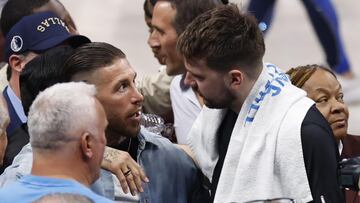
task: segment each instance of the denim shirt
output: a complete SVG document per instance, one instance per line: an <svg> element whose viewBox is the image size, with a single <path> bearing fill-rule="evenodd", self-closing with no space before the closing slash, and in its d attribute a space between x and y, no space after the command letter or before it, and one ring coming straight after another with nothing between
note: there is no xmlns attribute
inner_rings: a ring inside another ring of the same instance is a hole
<svg viewBox="0 0 360 203"><path fill-rule="evenodd" d="M199 172L191 158L185 154L182 150L173 145L169 140L146 130L147 129L142 128L138 136L139 142L137 157L138 162L145 172L150 181L149 183L144 183L143 186L144 192L139 195L140 203L186 203L190 201L196 186L201 185L201 179L199 176ZM113 179L108 176L105 178L102 173L102 177L92 186L98 188L102 188L102 191L96 191L105 196L111 199L122 202L132 202L122 198L121 197L107 196L105 191L113 191L114 189Z"/></svg>

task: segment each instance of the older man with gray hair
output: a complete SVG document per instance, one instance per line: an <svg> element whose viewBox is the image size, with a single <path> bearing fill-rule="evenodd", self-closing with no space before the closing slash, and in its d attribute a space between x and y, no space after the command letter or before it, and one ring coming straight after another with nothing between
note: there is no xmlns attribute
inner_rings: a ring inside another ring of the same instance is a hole
<svg viewBox="0 0 360 203"><path fill-rule="evenodd" d="M33 166L30 175L25 176L12 184L0 189L0 202L31 202L47 194L56 192L80 194L85 196L96 202L111 202L111 201L94 193L87 188L99 177L100 165L103 157L106 140L104 132L108 124L103 107L95 97L96 91L95 86L82 83L65 83L52 86L39 94L33 103L30 109L28 119L28 125L30 137L30 142L33 149Z"/></svg>

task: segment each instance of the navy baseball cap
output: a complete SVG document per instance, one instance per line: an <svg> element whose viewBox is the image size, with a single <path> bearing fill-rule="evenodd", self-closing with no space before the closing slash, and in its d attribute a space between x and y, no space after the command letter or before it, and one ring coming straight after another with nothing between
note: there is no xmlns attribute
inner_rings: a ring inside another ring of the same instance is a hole
<svg viewBox="0 0 360 203"><path fill-rule="evenodd" d="M75 48L83 44L91 42L87 37L80 35L73 35L69 33L68 29L63 21L52 12L43 12L23 17L21 20L12 27L6 36L5 49L5 56L8 62L10 56L14 54L20 54L28 51L41 52L54 47L66 41L67 43Z"/></svg>

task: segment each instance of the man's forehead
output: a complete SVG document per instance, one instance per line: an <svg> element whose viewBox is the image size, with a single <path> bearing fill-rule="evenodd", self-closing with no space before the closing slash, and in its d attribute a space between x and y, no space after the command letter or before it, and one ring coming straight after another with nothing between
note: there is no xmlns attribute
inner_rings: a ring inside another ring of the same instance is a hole
<svg viewBox="0 0 360 203"><path fill-rule="evenodd" d="M80 73L75 74L72 78L73 81L86 81L90 83L94 83L95 85L100 84L113 83L111 82L128 79L133 80L135 76L136 78L136 73L125 58L123 59L117 60L113 63L107 66L100 67L89 71L84 71Z"/></svg>
<svg viewBox="0 0 360 203"><path fill-rule="evenodd" d="M108 66L106 66L102 68L99 68L104 72L108 73L112 75L121 76L123 77L136 75L136 73L126 58L121 58L116 60L115 59L114 63Z"/></svg>
<svg viewBox="0 0 360 203"><path fill-rule="evenodd" d="M186 70L187 69L196 69L198 67L206 67L206 61L204 60L188 59L184 58L184 62Z"/></svg>
<svg viewBox="0 0 360 203"><path fill-rule="evenodd" d="M152 22L153 20L156 24L159 23L171 23L176 14L176 9L172 6L170 2L164 1L160 1L156 3L156 4L153 11L153 15Z"/></svg>

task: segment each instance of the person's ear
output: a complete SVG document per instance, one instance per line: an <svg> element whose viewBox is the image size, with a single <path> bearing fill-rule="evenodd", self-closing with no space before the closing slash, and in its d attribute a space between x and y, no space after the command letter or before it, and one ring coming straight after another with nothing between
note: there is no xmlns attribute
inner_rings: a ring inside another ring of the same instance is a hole
<svg viewBox="0 0 360 203"><path fill-rule="evenodd" d="M11 55L9 59L9 64L13 71L18 72L16 73L21 73L22 69L24 68L25 64L23 58L24 60L24 57L20 55Z"/></svg>
<svg viewBox="0 0 360 203"><path fill-rule="evenodd" d="M238 89L241 85L243 83L244 77L244 73L239 70L235 69L232 69L234 70L230 70L227 74L228 82L229 87L232 89Z"/></svg>
<svg viewBox="0 0 360 203"><path fill-rule="evenodd" d="M93 152L94 144L96 144L96 143L93 136L90 133L86 132L81 135L81 148L83 155L86 159L88 159L92 158L94 154Z"/></svg>

